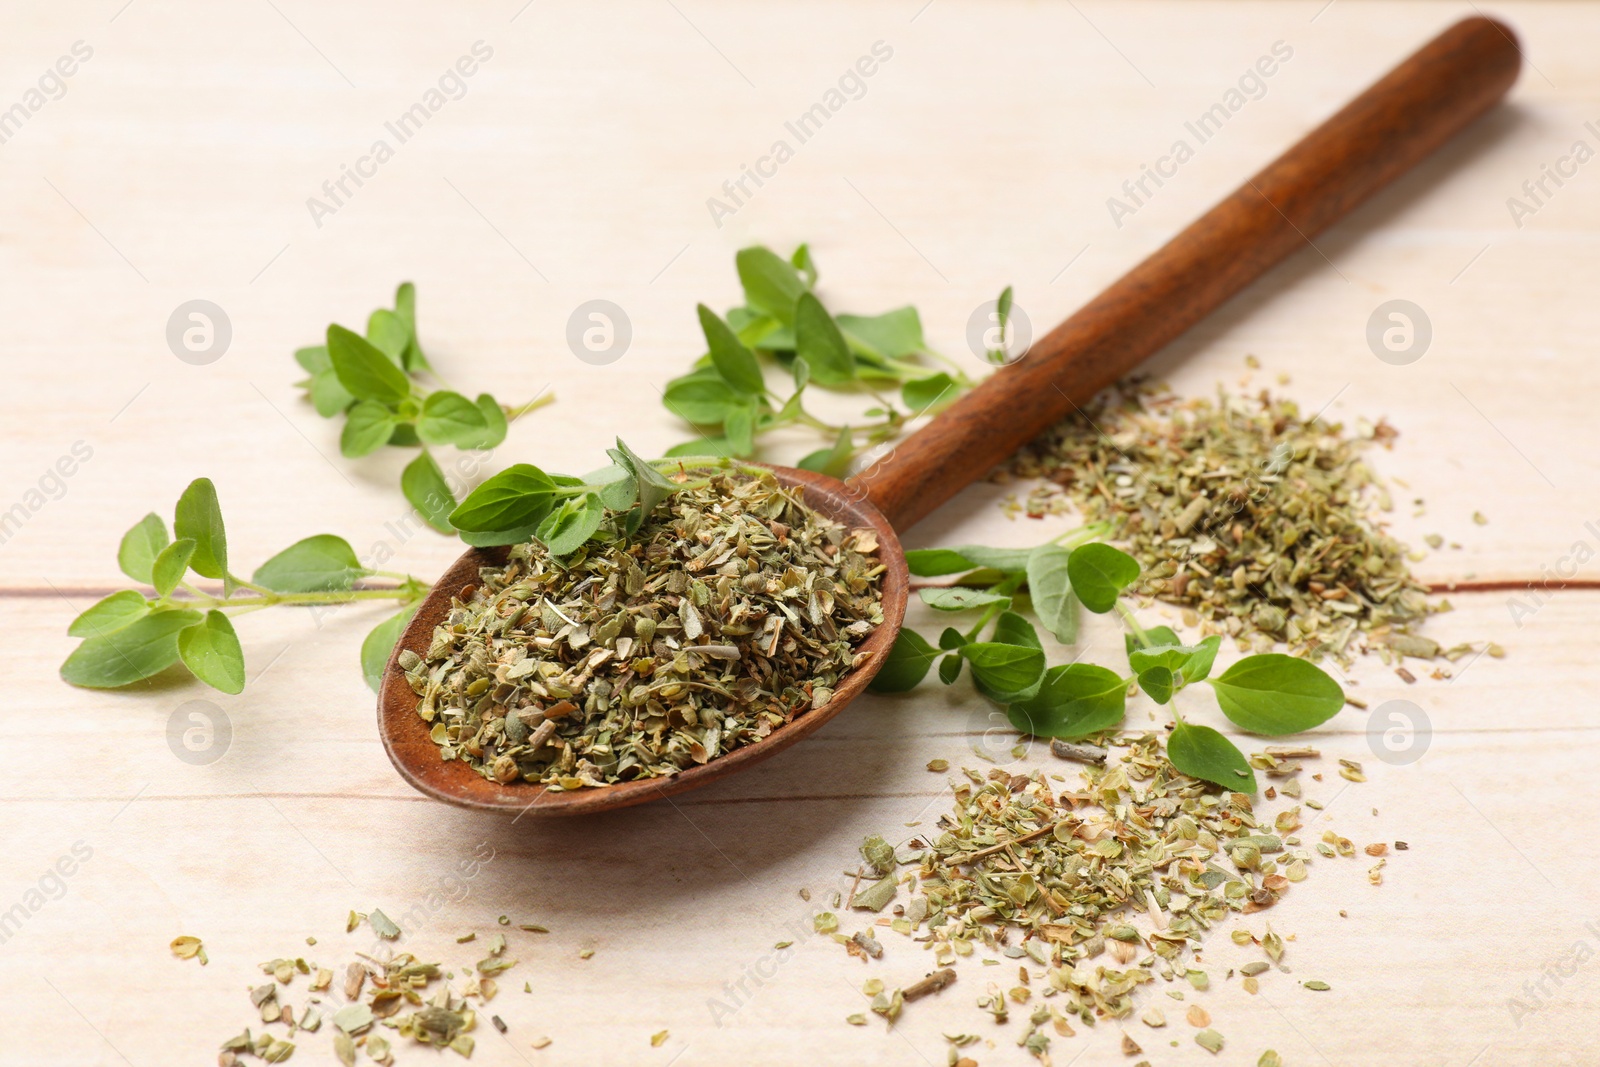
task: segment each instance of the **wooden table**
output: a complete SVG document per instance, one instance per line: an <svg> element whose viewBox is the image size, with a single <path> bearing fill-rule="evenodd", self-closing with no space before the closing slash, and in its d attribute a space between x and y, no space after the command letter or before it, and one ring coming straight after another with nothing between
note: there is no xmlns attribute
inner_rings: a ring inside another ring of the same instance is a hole
<svg viewBox="0 0 1600 1067"><path fill-rule="evenodd" d="M744 775L668 802L559 826L488 818L423 801L385 761L355 651L378 611L266 612L241 621L252 680L239 698L174 681L113 693L74 690L56 678L71 617L121 582L113 557L122 531L203 474L218 484L234 557L250 567L301 536L329 530L417 575L434 576L459 552L453 540L403 527L399 453L342 460L334 427L298 399L291 353L334 319L355 326L406 277L419 283L422 339L449 380L512 400L552 389L558 402L519 423L493 460L590 470L618 431L648 454L686 437L657 394L700 351L693 304L737 302L731 255L743 244L811 242L833 305L863 312L916 303L937 347L964 357L967 316L1008 282L1036 327L1058 320L1470 4L779 3L471 4L103 3L12 11L0 108L21 101L0 147L7 385L0 394L1 511L17 502L0 551L0 617L8 628L7 863L0 899L0 970L9 1001L0 1064L201 1064L254 1017L245 995L262 961L299 954L341 968L371 935L343 931L349 909L410 916L401 948L460 968L503 914L551 933L509 931L519 963L490 1007L510 1030L479 1026L475 1063L946 1063L945 1034L977 1033L980 1064L1024 1063L1018 1012L1001 1028L974 1006L995 971L967 959L954 988L910 1007L896 1027L846 1025L869 975L904 985L929 967L921 947L887 932L885 958L865 966L809 927L871 831L903 839L946 807L945 777L922 769L935 756L976 766L989 714L967 687L864 700L807 743ZM1394 767L1373 756L1363 713L1349 708L1315 734L1325 754L1321 825L1364 843L1406 840L1374 888L1366 859L1320 861L1270 916L1290 952L1253 997L1222 974L1249 956L1220 932L1203 953L1213 988L1196 994L1229 1044L1214 1060L1178 1018L1158 1032L1132 1019L1054 1041L1053 1063L1121 1063L1120 1028L1156 1063L1250 1063L1269 1046L1291 1064L1593 1063L1600 975L1590 784L1600 745L1593 671L1600 529L1593 339L1600 334L1600 163L1560 163L1577 142L1600 149L1599 7L1501 3L1529 58L1509 104L1155 361L1181 392L1269 386L1348 421L1387 416L1403 436L1374 462L1403 484L1393 527L1413 545L1435 530L1457 543L1416 565L1427 581L1577 582L1519 614L1506 591L1463 594L1428 630L1442 642L1497 640L1508 652L1408 686L1373 658L1349 672L1365 701L1413 700L1433 722L1423 758ZM1130 215L1107 206L1278 42L1293 52L1226 124ZM913 531L907 543L1036 543L1064 526L1003 517L1004 486L976 486ZM634 332L624 358L600 367L577 360L563 340L573 308L595 298L622 305ZM1367 348L1367 318L1391 298L1425 308L1434 338L1419 362L1391 366ZM223 358L197 366L173 357L165 333L174 308L198 298L224 308L233 336ZM198 699L229 725L226 753L208 764L176 758L168 733ZM875 71L804 145L785 129L877 47ZM403 144L387 129L478 43L478 63ZM723 189L781 138L795 151L735 206ZM210 966L173 959L166 944L180 933L204 938ZM333 1062L328 1027L302 1038L295 1062ZM371 174L335 206L322 187L349 166ZM1548 164L1570 174L1534 203L1521 187ZM1332 757L1363 760L1370 781L1344 789ZM77 47L72 76L24 92ZM1091 628L1090 656L1116 654L1115 632ZM398 1043L397 1063L428 1063L434 1053ZM1017 766L1064 765L1036 749ZM393 155L362 163L380 137Z"/></svg>

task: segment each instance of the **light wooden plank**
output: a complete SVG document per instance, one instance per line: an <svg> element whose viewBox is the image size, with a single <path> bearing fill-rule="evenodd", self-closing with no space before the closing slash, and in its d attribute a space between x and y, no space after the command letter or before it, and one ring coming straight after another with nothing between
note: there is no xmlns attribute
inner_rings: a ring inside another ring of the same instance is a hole
<svg viewBox="0 0 1600 1067"><path fill-rule="evenodd" d="M511 1032L480 1028L476 1063L945 1063L944 1033L979 1032L982 1064L1028 1061L972 1004L999 967L965 966L954 989L911 1008L896 1029L847 1027L868 974L903 984L927 966L920 950L888 933L884 961L863 967L804 925L840 882L863 835L933 818L946 801L929 758L984 766L973 745L1008 763L1011 737L965 687L869 700L755 772L664 803L567 825L506 825L422 801L384 760L354 657L377 612L264 613L241 622L254 678L238 699L172 682L120 695L72 690L55 678L69 618L116 581L116 538L202 473L219 482L235 554L250 566L299 537L326 529L425 577L457 555L453 541L408 529L396 484L405 456L339 459L335 429L294 397L291 352L335 318L354 325L405 276L418 281L423 341L452 382L517 400L549 387L559 400L520 424L486 467L528 458L557 470L589 470L618 430L647 453L688 436L659 406L658 388L698 353L693 303L734 303L733 251L745 243L813 241L828 298L855 311L916 303L936 346L963 361L969 311L1009 282L1038 330L1067 314L1468 5L873 3L626 2L601 14L577 4L160 6L91 11L35 7L11 13L0 61L19 74L0 107L80 38L95 54L2 149L7 387L0 391L0 512L23 502L27 520L0 543L0 622L10 633L13 727L0 762L10 849L0 919L80 840L93 855L0 944L15 1016L49 1021L0 1040L0 1064L203 1062L251 1017L244 993L260 961L299 951L341 961L364 940L341 929L350 907L409 917L406 947L460 966L478 958L452 939L506 916L550 925L549 936L513 935L521 959L494 1005ZM1600 208L1587 165L1517 227L1505 204L1597 122L1596 5L1504 4L1531 60L1509 106L1153 361L1186 394L1267 386L1347 421L1386 416L1403 435L1373 462L1427 502L1392 519L1411 544L1433 531L1462 544L1419 563L1424 578L1532 582L1600 544L1592 407ZM1509 651L1410 686L1370 659L1347 673L1365 701L1412 700L1432 720L1427 752L1409 766L1383 763L1354 708L1315 732L1327 756L1362 759L1371 782L1317 784L1329 825L1357 840L1409 841L1372 888L1363 861L1319 861L1273 916L1291 951L1255 999L1221 976L1248 956L1221 936L1204 952L1214 989L1200 996L1230 1043L1220 1061L1198 1050L1186 1023L1130 1028L1153 1063L1247 1062L1270 1045L1290 1063L1581 1063L1599 993L1588 962L1600 939L1587 889L1599 871L1572 812L1597 755L1589 630L1597 596L1570 590L1520 618L1507 592L1462 595L1429 629L1443 642L1496 640ZM495 51L455 99L319 229L305 203L480 38ZM1105 205L1277 40L1294 49L1265 90L1119 228ZM830 123L720 228L705 203L881 39L894 53ZM1034 543L1064 526L1002 517L1006 486L974 486L909 534L908 543ZM562 338L573 307L598 296L627 309L635 339L622 361L600 368L576 360ZM1380 363L1364 342L1368 315L1391 297L1420 303L1434 323L1433 348L1410 367ZM180 363L163 338L173 308L201 296L228 310L233 347L209 367ZM215 763L184 762L168 744L169 721L197 699L227 718L232 742ZM1056 1042L1052 1062L1121 1063L1116 1026ZM171 960L165 944L181 932L206 938L210 967ZM79 440L94 452L61 487L39 480ZM1090 657L1114 661L1115 632L1090 626ZM308 1036L296 1062L326 1060L327 1033ZM1019 764L1065 766L1034 749ZM460 862L494 855L459 883Z"/></svg>

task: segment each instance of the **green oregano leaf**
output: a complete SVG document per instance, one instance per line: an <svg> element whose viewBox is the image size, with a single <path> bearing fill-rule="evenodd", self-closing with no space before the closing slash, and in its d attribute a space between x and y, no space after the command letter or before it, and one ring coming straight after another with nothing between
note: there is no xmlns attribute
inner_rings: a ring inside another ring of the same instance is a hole
<svg viewBox="0 0 1600 1067"><path fill-rule="evenodd" d="M387 309L377 309L369 316L366 339L376 348L398 365L404 367L403 355L410 340L410 328L396 313Z"/></svg>
<svg viewBox="0 0 1600 1067"><path fill-rule="evenodd" d="M340 452L347 458L358 458L368 455L389 443L399 423L397 415L385 404L371 400L360 400L349 409L340 436Z"/></svg>
<svg viewBox="0 0 1600 1067"><path fill-rule="evenodd" d="M1338 713L1345 703L1344 693L1337 682L1318 667L1306 660L1278 653L1248 656L1208 683L1215 689L1220 706L1229 719L1247 731L1270 736L1297 733L1319 725Z"/></svg>
<svg viewBox="0 0 1600 1067"><path fill-rule="evenodd" d="M691 423L706 426L721 425L728 411L741 403L741 398L713 367L705 367L670 381L664 390L663 401L668 410Z"/></svg>
<svg viewBox="0 0 1600 1067"><path fill-rule="evenodd" d="M195 541L190 538L181 538L164 548L153 564L151 578L152 584L159 596L166 596L176 589L190 567L195 550Z"/></svg>
<svg viewBox="0 0 1600 1067"><path fill-rule="evenodd" d="M747 456L753 453L757 410L754 404L745 404L729 410L723 422L724 435L731 452L737 456Z"/></svg>
<svg viewBox="0 0 1600 1067"><path fill-rule="evenodd" d="M555 483L542 470L529 464L516 464L480 483L448 517L450 524L459 530L490 532L521 529L538 523L551 509Z"/></svg>
<svg viewBox="0 0 1600 1067"><path fill-rule="evenodd" d="M798 270L769 249L758 245L740 250L736 255L736 267L748 304L788 327L796 322L796 303L807 290Z"/></svg>
<svg viewBox="0 0 1600 1067"><path fill-rule="evenodd" d="M734 452L730 443L723 437L702 437L694 440L682 442L667 449L664 453L664 458L716 458L733 456Z"/></svg>
<svg viewBox="0 0 1600 1067"><path fill-rule="evenodd" d="M1073 739L1112 729L1122 722L1125 714L1127 682L1113 671L1091 664L1076 663L1053 667L1046 671L1037 694L1026 700L1008 706L1008 718L1019 731L1039 736Z"/></svg>
<svg viewBox="0 0 1600 1067"><path fill-rule="evenodd" d="M492 449L503 443L507 435L509 425L505 410L494 397L486 393L480 393L476 399L475 404L478 408L483 419L483 430L476 439L465 439L457 447L479 449Z"/></svg>
<svg viewBox="0 0 1600 1067"><path fill-rule="evenodd" d="M1138 578L1140 569L1136 561L1125 553L1101 542L1090 542L1074 549L1068 562L1069 582L1085 608L1099 615L1113 610L1122 590Z"/></svg>
<svg viewBox="0 0 1600 1067"><path fill-rule="evenodd" d="M1045 656L1041 649L1021 645L997 642L974 642L961 647L959 654L971 664L975 683L983 694L1001 703L1007 703L1030 698L1036 692L1045 669Z"/></svg>
<svg viewBox="0 0 1600 1067"><path fill-rule="evenodd" d="M425 449L402 471L401 488L406 498L430 526L442 533L452 532L451 517L457 504L449 485L432 454Z"/></svg>
<svg viewBox="0 0 1600 1067"><path fill-rule="evenodd" d="M158 514L150 513L129 529L122 539L118 552L119 568L134 582L151 583L151 568L157 556L170 543L165 523Z"/></svg>
<svg viewBox="0 0 1600 1067"><path fill-rule="evenodd" d="M551 512L540 525L536 534L553 556L565 556L577 550L598 530L604 517L605 507L598 494L590 493L578 498L570 498Z"/></svg>
<svg viewBox="0 0 1600 1067"><path fill-rule="evenodd" d="M150 604L142 594L133 590L123 590L105 597L76 617L67 630L69 636L85 638L113 633L137 621L150 613Z"/></svg>
<svg viewBox="0 0 1600 1067"><path fill-rule="evenodd" d="M926 605L942 611L959 611L994 604L1010 604L1011 597L985 589L977 589L962 587L921 588L917 593Z"/></svg>
<svg viewBox="0 0 1600 1067"><path fill-rule="evenodd" d="M790 258L790 263L795 267L802 277L804 285L808 288L814 287L818 277L818 272L807 243L801 243L796 249Z"/></svg>
<svg viewBox="0 0 1600 1067"><path fill-rule="evenodd" d="M332 364L325 345L303 347L296 350L294 356L297 363L311 375L332 371Z"/></svg>
<svg viewBox="0 0 1600 1067"><path fill-rule="evenodd" d="M651 464L632 451L619 437L615 448L607 451L615 462L627 469L634 475L639 491L638 499L642 514L647 517L661 501L678 490L677 484L669 480Z"/></svg>
<svg viewBox="0 0 1600 1067"><path fill-rule="evenodd" d="M924 577L933 577L961 573L974 569L978 566L971 562L957 550L946 548L906 550L905 559L909 570L912 575Z"/></svg>
<svg viewBox="0 0 1600 1067"><path fill-rule="evenodd" d="M254 583L281 593L304 593L351 589L355 581L368 573L361 565L353 549L345 539L331 534L321 534L305 538L274 556L258 567L251 578Z"/></svg>
<svg viewBox="0 0 1600 1067"><path fill-rule="evenodd" d="M394 406L411 394L411 382L403 369L365 338L334 323L327 330L327 350L334 370L341 385L356 399L378 401Z"/></svg>
<svg viewBox="0 0 1600 1067"><path fill-rule="evenodd" d="M409 340L402 354L401 364L408 372L425 371L431 369L418 340L416 326L416 296L414 284L408 281L400 284L397 288L395 299L395 314L402 320L409 335Z"/></svg>
<svg viewBox="0 0 1600 1067"><path fill-rule="evenodd" d="M631 471L622 464L614 463L582 477L585 484L602 486L597 491L608 510L621 512L630 508L638 499L637 483Z"/></svg>
<svg viewBox="0 0 1600 1067"><path fill-rule="evenodd" d="M380 690L382 677L392 652L421 603L408 606L376 626L363 641L360 654L362 669L366 682L374 693Z"/></svg>
<svg viewBox="0 0 1600 1067"><path fill-rule="evenodd" d="M984 568L995 570L1005 574L1024 573L1033 549L999 548L976 545L963 545L950 548L916 550L925 554L923 566L939 567L938 573L945 574ZM927 576L934 576L935 572L931 570L926 572ZM923 570L912 573L924 574Z"/></svg>
<svg viewBox="0 0 1600 1067"><path fill-rule="evenodd" d="M880 361L901 359L924 351L926 347L920 316L914 307L907 306L874 316L843 314L836 317L837 324L853 350L875 357Z"/></svg>
<svg viewBox="0 0 1600 1067"><path fill-rule="evenodd" d="M736 392L750 396L761 396L765 391L765 380L755 356L739 339L732 329L706 305L700 303L697 307L698 318L707 342L712 363L718 373Z"/></svg>
<svg viewBox="0 0 1600 1067"><path fill-rule="evenodd" d="M927 413L937 405L941 406L961 394L954 379L948 373L940 372L929 376L906 382L901 387L901 399L913 416Z"/></svg>
<svg viewBox="0 0 1600 1067"><path fill-rule="evenodd" d="M1184 774L1220 785L1231 790L1252 794L1257 791L1257 781L1243 753L1223 735L1210 727L1185 723L1177 723L1168 739L1167 746L1168 758L1176 768Z"/></svg>
<svg viewBox="0 0 1600 1067"><path fill-rule="evenodd" d="M245 666L240 642L228 617L219 610L209 610L202 621L180 631L178 635L178 651L185 665L199 680L225 693L236 694L243 690L245 682Z"/></svg>
<svg viewBox="0 0 1600 1067"><path fill-rule="evenodd" d="M836 477L843 477L848 468L850 460L854 453L854 444L850 427L846 425L841 427L832 447L815 451L802 458L797 465L802 469L810 470Z"/></svg>
<svg viewBox="0 0 1600 1067"><path fill-rule="evenodd" d="M1158 704L1165 705L1170 701L1175 687L1174 672L1166 667L1157 665L1149 667L1138 673L1137 680L1140 688Z"/></svg>
<svg viewBox="0 0 1600 1067"><path fill-rule="evenodd" d="M225 531L215 487L208 478L198 478L189 485L176 504L174 530L176 538L189 538L195 542L194 553L188 564L196 573L208 578L223 579L227 578L227 547Z"/></svg>
<svg viewBox="0 0 1600 1067"><path fill-rule="evenodd" d="M1179 645L1183 643L1175 631L1170 627L1162 625L1145 628L1144 633L1148 643L1148 647ZM1124 640L1127 653L1130 657L1136 650L1145 647L1133 633L1124 633Z"/></svg>
<svg viewBox="0 0 1600 1067"><path fill-rule="evenodd" d="M807 292L800 295L795 312L796 353L807 361L812 379L823 386L836 387L852 382L856 377L855 362L837 325L815 296Z"/></svg>
<svg viewBox="0 0 1600 1067"><path fill-rule="evenodd" d="M1042 650L1042 644L1034 626L1021 615L1013 611L1006 610L1001 612L997 618L990 640L1003 643L1023 646Z"/></svg>
<svg viewBox="0 0 1600 1067"><path fill-rule="evenodd" d="M200 612L188 609L169 609L154 612L111 634L86 638L68 657L61 667L62 678L71 684L91 688L116 688L153 676L179 660L178 633L201 620Z"/></svg>
<svg viewBox="0 0 1600 1067"><path fill-rule="evenodd" d="M882 666L867 687L875 692L888 693L909 691L922 681L939 652L914 630L903 627Z"/></svg>
<svg viewBox="0 0 1600 1067"><path fill-rule="evenodd" d="M340 382L336 373L330 365L327 369L316 373L306 384L309 396L316 411L324 418L331 418L348 409L355 401L355 397L348 392ZM319 346L317 350L325 353L326 349Z"/></svg>
<svg viewBox="0 0 1600 1067"><path fill-rule="evenodd" d="M1133 649L1129 654L1129 664L1137 675L1155 667L1162 667L1176 675L1181 674L1183 686L1205 679L1210 671L1221 642L1221 635L1210 635L1194 646L1180 644L1160 645Z"/></svg>
<svg viewBox="0 0 1600 1067"><path fill-rule="evenodd" d="M429 394L424 401L421 414L416 423L416 432L421 442L431 445L449 444L464 448L474 447L487 435L488 427L483 412L477 404L458 393L446 390L439 390Z"/></svg>
<svg viewBox="0 0 1600 1067"><path fill-rule="evenodd" d="M1063 644L1071 644L1076 640L1079 602L1072 589L1069 573L1070 550L1054 544L1046 544L1033 549L1029 554L1026 566L1029 595L1035 612L1045 627Z"/></svg>

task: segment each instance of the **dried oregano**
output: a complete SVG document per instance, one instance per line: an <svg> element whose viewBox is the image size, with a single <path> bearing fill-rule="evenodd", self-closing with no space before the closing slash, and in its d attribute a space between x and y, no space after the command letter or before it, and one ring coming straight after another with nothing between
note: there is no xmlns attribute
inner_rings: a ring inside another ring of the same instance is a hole
<svg viewBox="0 0 1600 1067"><path fill-rule="evenodd" d="M872 529L848 529L807 508L800 489L785 486L759 467L678 471L669 496L643 519L608 509L595 532L560 556L547 540L514 544L504 567L483 568L478 585L456 600L424 656L404 652L400 661L445 759L460 759L493 780L542 782L561 791L676 773L757 740L828 699L859 658L854 649L882 620L878 543Z"/></svg>
<svg viewBox="0 0 1600 1067"><path fill-rule="evenodd" d="M1165 389L1132 382L1062 422L1018 452L1000 476L1043 479L1017 508L1032 516L1078 511L1088 520L1110 522L1112 539L1123 542L1145 572L1135 591L1187 608L1186 621L1260 651L1279 641L1314 658L1327 653L1342 661L1370 646L1389 654L1430 658L1440 652L1436 642L1410 633L1432 610L1424 586L1409 573L1406 548L1371 519L1371 512L1390 510L1391 498L1362 457L1363 448L1398 436L1388 423L1360 424L1352 437L1337 423L1303 416L1295 402L1266 394L1247 399L1220 392L1216 401L1178 398Z"/></svg>
<svg viewBox="0 0 1600 1067"><path fill-rule="evenodd" d="M1209 976L1180 962L1185 949L1199 948L1207 931L1234 916L1270 909L1291 886L1279 864L1309 860L1309 853L1291 851L1258 820L1250 797L1177 772L1166 757L1158 733L1109 738L1121 757L1083 767L1079 782L1056 790L1043 772L966 771L954 782L953 805L931 833L919 834L891 854L899 865L915 868L910 897L894 908L905 920L902 934L932 944L937 967L982 950L1044 966L1041 1011L1061 1028L1072 1015L1089 1025L1104 1017L1125 1018L1133 1012L1135 989L1158 978L1207 988ZM978 1005L1001 1016L1009 999L1022 1004L1024 990L984 995ZM876 834L861 849L871 868L887 855ZM1167 1022L1158 1008L1142 1016L1154 1028ZM1196 1026L1209 1026L1209 1017L1191 1011Z"/></svg>

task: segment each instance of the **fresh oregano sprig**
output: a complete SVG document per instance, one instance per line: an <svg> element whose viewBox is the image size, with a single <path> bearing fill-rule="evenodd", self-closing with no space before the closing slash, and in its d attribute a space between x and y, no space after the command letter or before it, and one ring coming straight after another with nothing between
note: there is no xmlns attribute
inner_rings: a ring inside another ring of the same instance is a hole
<svg viewBox="0 0 1600 1067"><path fill-rule="evenodd" d="M706 484L707 479L671 480L664 472L734 465L726 457L711 456L648 461L637 455L619 438L608 454L614 463L582 477L550 474L531 464L516 464L482 482L448 517L465 543L483 547L539 540L553 556L568 556L599 532L609 513L617 517L617 525L624 534L633 534L660 502L679 490Z"/></svg>
<svg viewBox="0 0 1600 1067"><path fill-rule="evenodd" d="M69 626L69 635L83 639L62 665L61 674L71 684L93 688L119 688L147 679L181 662L196 678L221 691L235 695L245 687L245 659L230 616L279 605L317 606L376 600L398 601L402 607L370 632L360 648L363 676L376 692L391 651L429 590L429 584L410 575L364 567L347 541L328 533L305 538L266 561L246 581L230 571L225 528L214 485L204 477L191 483L176 505L171 536L161 516L149 513L124 535L118 552L119 567L129 578L151 588L115 591L82 613ZM549 474L529 464L517 464L483 482L447 515L464 542L485 547L538 539L556 556L569 555L600 531L609 513L615 527L632 534L661 500L682 489L704 484L706 480L671 481L664 472L733 465L722 457L645 461L619 439L609 454L614 463L583 478ZM222 582L220 595L191 583L189 575ZM357 584L370 577L394 578L399 584L376 588Z"/></svg>
<svg viewBox="0 0 1600 1067"><path fill-rule="evenodd" d="M1175 721L1167 743L1169 760L1182 773L1251 794L1258 786L1245 755L1217 729L1185 720L1174 700L1187 686L1208 681L1225 716L1247 732L1274 737L1310 729L1335 715L1346 701L1337 681L1307 660L1275 653L1246 656L1215 678L1210 676L1222 637L1213 635L1187 646L1169 626L1143 628L1122 600L1122 593L1137 580L1141 568L1133 558L1098 539L1104 527L1090 526L1030 550L966 546L908 551L910 573L923 577L961 575L956 585L918 590L922 601L939 611L982 611L977 623L965 631L946 627L935 646L915 630L903 629L871 687L878 692L902 692L918 686L937 660L940 680L951 685L968 665L979 693L1005 707L1010 723L1022 733L1073 740L1115 730L1124 719L1129 688L1135 685L1159 704L1171 707ZM1079 607L1102 615L1116 610L1124 625L1129 674L1082 662L1049 666L1035 626L1012 608L1026 589L1034 615L1063 643L1073 643Z"/></svg>
<svg viewBox="0 0 1600 1067"><path fill-rule="evenodd" d="M517 408L503 405L487 392L472 400L448 387L430 364L416 336L415 285L406 281L397 288L394 309L380 308L369 315L365 337L335 323L327 327L325 344L298 349L294 357L311 376L299 382L319 414L327 418L345 417L339 441L342 455L357 459L385 446L420 447L422 453L402 471L401 487L407 499L430 525L442 533L452 533L447 517L457 503L431 448L446 445L475 450L495 448L505 439L510 421L551 401L547 393Z"/></svg>
<svg viewBox="0 0 1600 1067"><path fill-rule="evenodd" d="M119 688L147 679L180 662L200 681L230 695L243 691L246 680L244 652L230 616L281 605L336 605L364 601L398 601L403 608L374 629L364 642L361 656L364 676L374 689L396 640L428 591L428 584L409 575L363 567L348 541L328 533L308 537L283 550L256 569L249 581L231 571L226 532L214 484L203 477L191 483L177 502L171 536L161 516L149 513L125 534L118 549L118 566L129 578L152 590L126 589L110 594L80 614L69 626L68 635L83 639L61 666L62 678L75 685L92 688ZM395 578L397 585L376 588L356 584L369 577ZM222 581L220 594L200 588L189 577Z"/></svg>
<svg viewBox="0 0 1600 1067"><path fill-rule="evenodd" d="M664 392L665 407L711 436L674 446L666 455L756 456L759 435L786 426L806 426L824 435L829 444L798 461L803 468L841 476L857 448L896 437L911 418L944 409L975 383L960 368L926 343L918 310L908 306L871 316L829 313L816 294L817 267L804 243L787 259L760 245L738 251L735 263L746 301L721 317L703 303L696 308L708 348L690 373L669 382ZM861 425L832 425L805 409L804 398L810 388L871 395L878 403L864 412ZM795 387L786 397L769 390L759 354L789 370ZM881 390L898 391L903 411Z"/></svg>

